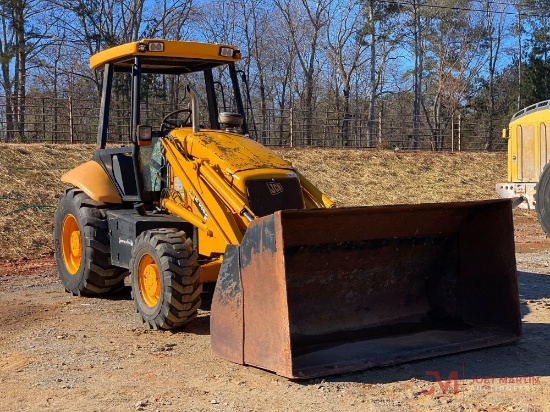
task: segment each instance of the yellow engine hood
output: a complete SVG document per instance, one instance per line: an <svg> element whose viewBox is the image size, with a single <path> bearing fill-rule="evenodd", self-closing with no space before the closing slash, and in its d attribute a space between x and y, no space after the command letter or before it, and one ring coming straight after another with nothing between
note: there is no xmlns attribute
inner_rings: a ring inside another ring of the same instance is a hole
<svg viewBox="0 0 550 412"><path fill-rule="evenodd" d="M202 130L193 134L189 128L171 130L171 135L185 146L188 154L193 157L203 159L208 159L210 163L219 165L221 169L235 173L246 170L255 169L292 169L292 165L271 150L249 138L237 134L207 129Z"/></svg>

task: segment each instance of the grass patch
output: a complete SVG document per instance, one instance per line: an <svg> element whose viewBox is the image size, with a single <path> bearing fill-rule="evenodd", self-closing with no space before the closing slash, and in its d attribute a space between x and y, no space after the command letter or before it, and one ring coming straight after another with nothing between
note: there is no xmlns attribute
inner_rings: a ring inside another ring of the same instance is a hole
<svg viewBox="0 0 550 412"><path fill-rule="evenodd" d="M463 152L457 153L409 152L384 150L322 149L285 149L278 151L340 206L397 204L478 200L496 198L495 184L506 180L506 153L477 153Z"/></svg>
<svg viewBox="0 0 550 412"><path fill-rule="evenodd" d="M0 259L35 258L53 253L52 237L53 225L53 216L57 203L57 199L67 185L60 181L61 175L77 165L89 159L95 150L95 145L31 145L1 144L0 149L0 174L2 178L0 186Z"/></svg>

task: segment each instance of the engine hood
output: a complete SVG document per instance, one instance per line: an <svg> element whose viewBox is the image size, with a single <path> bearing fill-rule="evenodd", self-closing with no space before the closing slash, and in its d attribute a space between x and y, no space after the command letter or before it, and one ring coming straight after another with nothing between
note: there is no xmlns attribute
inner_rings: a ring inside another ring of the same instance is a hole
<svg viewBox="0 0 550 412"><path fill-rule="evenodd" d="M188 154L193 157L204 159L209 159L210 163L219 165L222 170L226 170L232 173L253 169L285 169L292 170L292 165L271 150L247 137L237 134L216 130L204 129L193 134L190 128L173 129L170 134L175 140L180 142L186 149Z"/></svg>

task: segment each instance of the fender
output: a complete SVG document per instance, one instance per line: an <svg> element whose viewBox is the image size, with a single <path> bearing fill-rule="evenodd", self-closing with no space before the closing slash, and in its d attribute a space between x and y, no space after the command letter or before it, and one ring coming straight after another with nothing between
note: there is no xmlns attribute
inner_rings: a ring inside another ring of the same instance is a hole
<svg viewBox="0 0 550 412"><path fill-rule="evenodd" d="M106 203L116 203L121 204L122 200L111 180L103 168L96 161L90 160L65 173L61 177L61 181L72 184L83 191L94 200Z"/></svg>

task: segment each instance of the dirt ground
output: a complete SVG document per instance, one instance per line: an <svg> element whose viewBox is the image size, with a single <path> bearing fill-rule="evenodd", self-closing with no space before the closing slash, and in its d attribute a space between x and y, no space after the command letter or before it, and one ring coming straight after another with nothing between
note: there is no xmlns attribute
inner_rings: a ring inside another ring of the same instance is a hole
<svg viewBox="0 0 550 412"><path fill-rule="evenodd" d="M66 171L88 159L93 152L93 145L0 145L0 276L0 411L136 411L419 411L550 411L550 245L531 211L515 210L516 246L524 337L515 344L314 380L291 381L262 370L236 365L216 357L210 350L208 310L201 310L197 320L179 332L146 331L134 310L129 289L105 299L79 298L67 294L57 277L51 251L51 223L57 197L64 187L58 178ZM364 205L486 199L495 197L494 184L506 178L506 162L504 153L448 153L444 154L324 149L283 149L281 153L340 205ZM436 380L436 371L441 379L441 386Z"/></svg>
<svg viewBox="0 0 550 412"><path fill-rule="evenodd" d="M515 210L517 256L524 336L518 343L416 362L313 380L291 381L262 370L237 365L218 358L211 353L209 341L209 311L201 310L198 319L182 331L174 332L145 330L135 312L129 289L109 298L101 299L74 297L64 292L51 257L25 261L0 261L0 410L23 411L51 410L60 411L329 411L550 411L550 240L546 239L533 215L528 212ZM442 378L441 385L437 384L434 371ZM455 391L453 373L459 378Z"/></svg>

